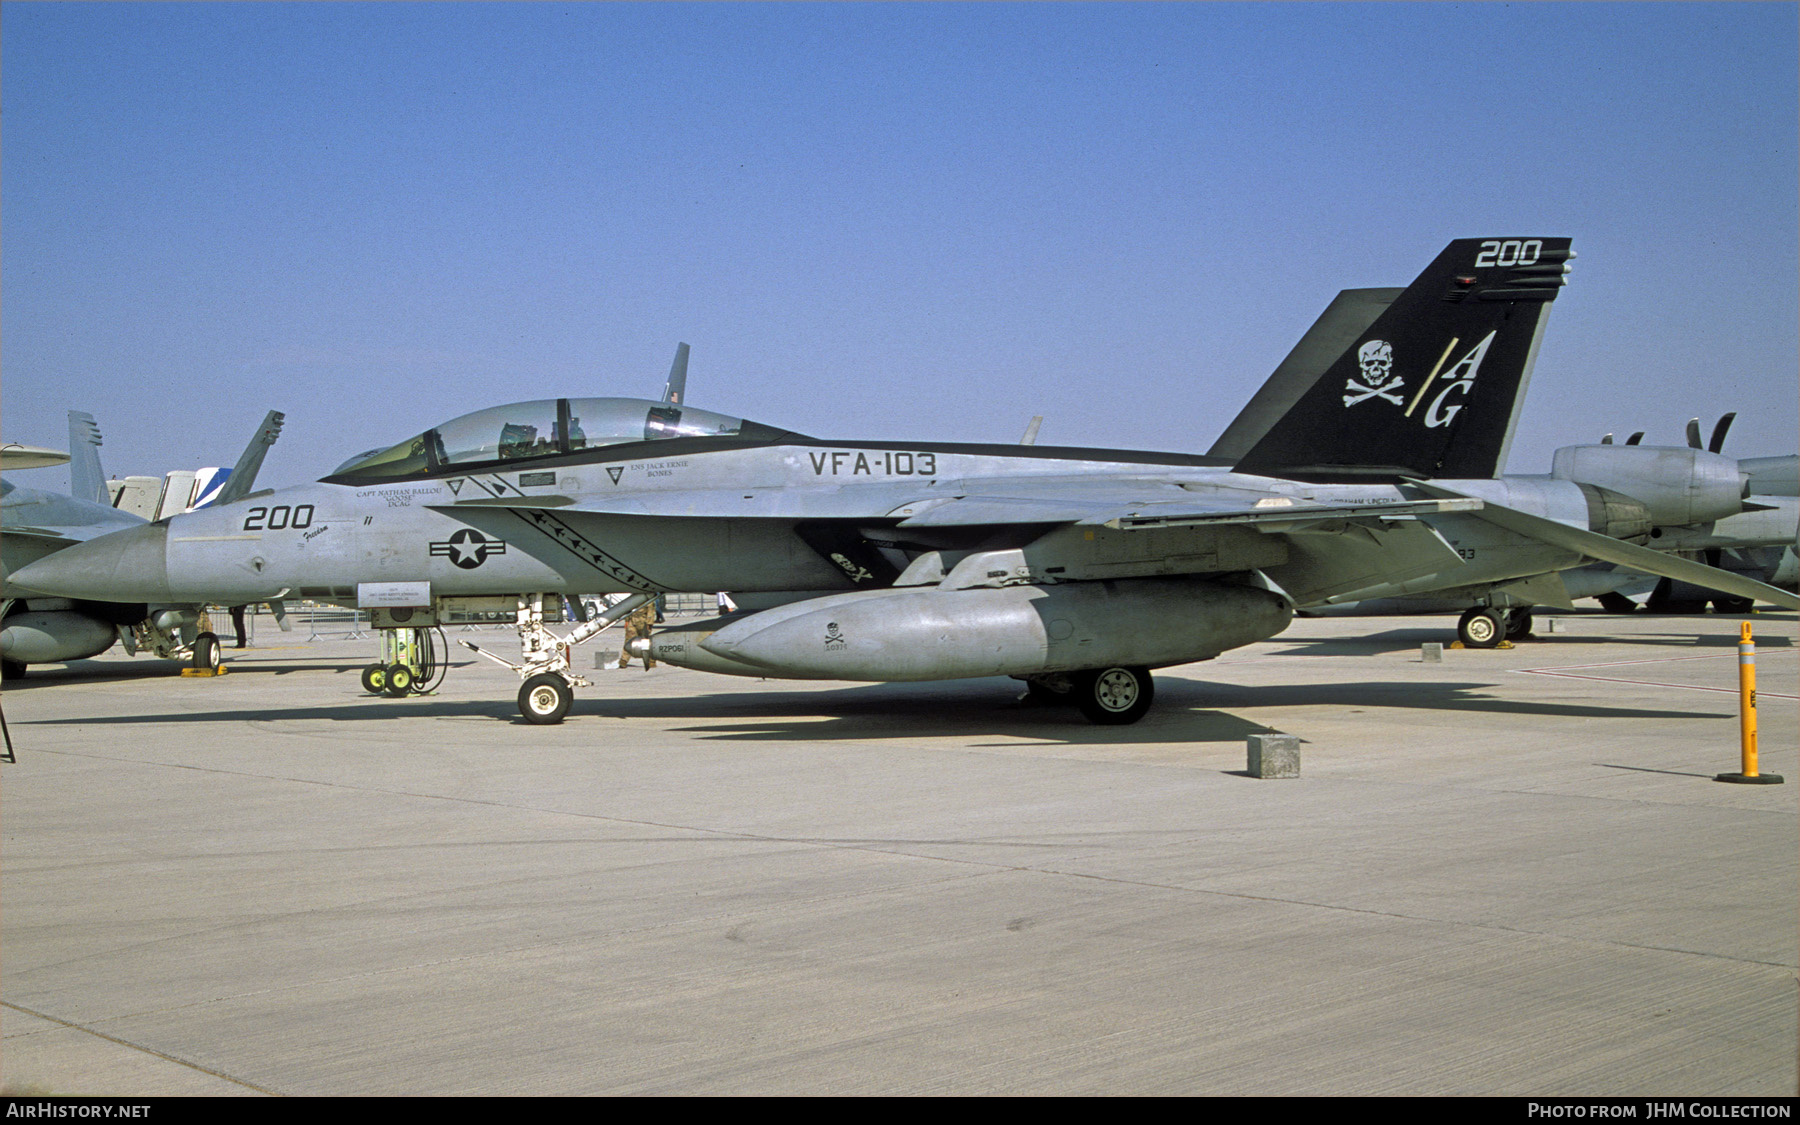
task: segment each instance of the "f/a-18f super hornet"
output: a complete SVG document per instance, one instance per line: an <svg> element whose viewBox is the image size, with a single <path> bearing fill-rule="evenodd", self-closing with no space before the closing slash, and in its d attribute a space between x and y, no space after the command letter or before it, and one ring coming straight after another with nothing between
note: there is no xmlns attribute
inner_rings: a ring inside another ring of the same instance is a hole
<svg viewBox="0 0 1800 1125"><path fill-rule="evenodd" d="M192 660L196 668L217 668L220 662L216 635L198 630L204 599L142 599L116 589L94 588L75 599L43 596L13 583L14 572L54 553L115 531L146 526L144 518L113 505L98 454L102 439L92 414L70 411L70 455L45 457L37 450L17 456L9 446L2 466L8 470L67 462L71 464L71 494L16 487L9 480L0 483L0 673L8 681L23 675L28 664L61 662L97 656L121 641L131 653L143 648L163 657ZM228 503L250 492L264 456L280 432L283 415L272 411L266 417L230 474L218 474L201 503ZM192 489L196 473L174 473ZM172 510L186 507L186 492Z"/></svg>
<svg viewBox="0 0 1800 1125"><path fill-rule="evenodd" d="M520 710L531 723L560 722L578 685L569 649L659 592L730 589L746 612L666 630L650 641L658 660L754 677L882 681L1014 676L1040 695L1073 699L1094 722L1135 722L1152 703L1151 669L1202 660L1281 632L1298 606L1505 582L1598 559L1706 581L1800 608L1800 598L1609 537L1621 510L1605 490L1563 481L1503 489L1497 480L1544 323L1573 255L1566 237L1457 240L1345 347L1323 375L1237 457L1045 446L822 440L668 401L561 398L514 404L465 415L345 464L323 480L121 533L62 552L15 576L33 588L69 596L126 586L142 599L247 601L296 596L381 607L379 624L420 625L503 604L514 610L522 643ZM629 595L563 637L545 625L545 600L585 592Z"/></svg>

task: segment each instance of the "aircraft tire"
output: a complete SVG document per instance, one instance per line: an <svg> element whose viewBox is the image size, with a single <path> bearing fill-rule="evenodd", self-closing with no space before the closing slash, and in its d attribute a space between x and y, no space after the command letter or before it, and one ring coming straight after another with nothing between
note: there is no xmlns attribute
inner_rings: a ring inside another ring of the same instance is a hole
<svg viewBox="0 0 1800 1125"><path fill-rule="evenodd" d="M222 664L222 656L217 636L210 632L201 632L195 639L193 647L192 666L198 670L217 673Z"/></svg>
<svg viewBox="0 0 1800 1125"><path fill-rule="evenodd" d="M1715 612L1722 614L1740 614L1749 613L1753 607L1755 601L1749 598L1735 597L1716 597L1712 601Z"/></svg>
<svg viewBox="0 0 1800 1125"><path fill-rule="evenodd" d="M1533 615L1529 608L1512 610L1505 616L1505 636L1507 640L1516 642L1530 638L1533 624Z"/></svg>
<svg viewBox="0 0 1800 1125"><path fill-rule="evenodd" d="M0 662L0 680L11 681L23 678L26 673L27 664L17 661L6 660Z"/></svg>
<svg viewBox="0 0 1800 1125"><path fill-rule="evenodd" d="M1664 614L1696 614L1705 612L1707 599L1703 590L1697 599L1689 596L1677 597L1675 582L1667 578L1661 578L1645 602L1645 609L1651 613ZM1694 593L1694 588L1683 583L1683 594Z"/></svg>
<svg viewBox="0 0 1800 1125"><path fill-rule="evenodd" d="M1458 638L1466 648L1479 649L1496 648L1506 635L1506 627L1499 614L1494 610L1477 606L1465 612L1459 621L1457 629Z"/></svg>
<svg viewBox="0 0 1800 1125"><path fill-rule="evenodd" d="M526 722L535 725L552 725L561 723L571 706L573 697L572 689L564 678L553 673L542 673L528 678L521 687L518 698L519 709Z"/></svg>
<svg viewBox="0 0 1800 1125"><path fill-rule="evenodd" d="M1616 591L1613 591L1597 595L1596 599L1602 608L1610 614L1628 614L1636 612L1639 608L1637 603L1629 597Z"/></svg>
<svg viewBox="0 0 1800 1125"><path fill-rule="evenodd" d="M386 667L378 663L366 666L361 675L361 683L365 691L372 695L380 695L384 693L386 682Z"/></svg>
<svg viewBox="0 0 1800 1125"><path fill-rule="evenodd" d="M1097 725L1127 725L1137 722L1148 712L1154 700L1154 685L1148 668L1116 666L1079 673L1073 695L1082 714Z"/></svg>
<svg viewBox="0 0 1800 1125"><path fill-rule="evenodd" d="M396 698L404 697L412 691L416 683L416 679L410 666L400 663L395 663L386 669L383 689L388 696Z"/></svg>

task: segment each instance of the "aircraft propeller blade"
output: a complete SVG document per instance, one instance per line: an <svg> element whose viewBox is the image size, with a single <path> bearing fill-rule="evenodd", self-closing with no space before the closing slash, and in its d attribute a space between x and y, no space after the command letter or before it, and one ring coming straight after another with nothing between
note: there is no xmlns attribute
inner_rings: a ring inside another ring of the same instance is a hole
<svg viewBox="0 0 1800 1125"><path fill-rule="evenodd" d="M1697 417L1689 420L1686 426L1687 443L1689 447L1698 450L1703 448L1700 435L1699 420Z"/></svg>
<svg viewBox="0 0 1800 1125"><path fill-rule="evenodd" d="M1708 451L1716 454L1721 452L1726 435L1736 417L1736 412L1728 412L1720 417L1713 430L1708 446Z"/></svg>

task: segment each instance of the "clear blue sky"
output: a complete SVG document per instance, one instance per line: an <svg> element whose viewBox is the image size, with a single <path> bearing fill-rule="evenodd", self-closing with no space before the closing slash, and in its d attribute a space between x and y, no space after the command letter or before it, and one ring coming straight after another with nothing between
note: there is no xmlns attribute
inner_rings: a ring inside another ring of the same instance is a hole
<svg viewBox="0 0 1800 1125"><path fill-rule="evenodd" d="M1800 21L1795 4L1051 5L5 4L0 38L0 366L6 439L61 446L69 407L98 415L110 474L231 462L266 408L289 415L262 479L271 486L315 479L352 454L487 404L561 395L658 395L677 341L692 343L691 403L822 436L1013 441L1041 413L1043 442L1203 451L1340 287L1405 284L1453 236L1570 235L1580 259L1554 310L1509 468L1543 473L1556 446L1638 429L1675 443L1687 417L1743 412L1727 452L1748 456L1796 451L1800 296ZM55 488L57 469L20 481Z"/></svg>

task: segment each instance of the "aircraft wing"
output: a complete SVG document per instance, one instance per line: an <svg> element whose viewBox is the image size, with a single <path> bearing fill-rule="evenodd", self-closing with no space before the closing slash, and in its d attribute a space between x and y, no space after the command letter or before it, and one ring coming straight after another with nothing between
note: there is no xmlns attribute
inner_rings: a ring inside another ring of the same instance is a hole
<svg viewBox="0 0 1800 1125"><path fill-rule="evenodd" d="M778 488L684 489L661 492L635 492L616 497L547 493L504 496L481 495L459 498L452 503L427 505L436 510L450 512L474 509L556 509L563 513L690 518L850 519L878 519L917 496L918 486L865 485L838 489L799 490Z"/></svg>
<svg viewBox="0 0 1800 1125"><path fill-rule="evenodd" d="M7 540L28 540L57 547L67 546L130 527L142 526L144 521L133 515L108 506L81 500L62 494L14 487L6 481L4 502L0 504L0 531Z"/></svg>
<svg viewBox="0 0 1800 1125"><path fill-rule="evenodd" d="M18 443L7 443L0 447L0 467L7 470L24 469L64 464L70 460L69 453L47 448L23 445Z"/></svg>
<svg viewBox="0 0 1800 1125"><path fill-rule="evenodd" d="M1250 524L1272 533L1342 521L1412 519L1424 515L1480 509L1484 502L1472 496L1350 504L1324 504L1266 492L1228 488L1191 491L1167 479L1070 480L1013 478L1009 480L940 482L925 489L916 484L888 482L804 490L741 488L636 492L614 499L553 494L501 497L482 495L430 507L447 511L470 508L554 508L567 513L721 518L896 519L904 528L932 528L1072 524L1130 531L1161 527Z"/></svg>
<svg viewBox="0 0 1800 1125"><path fill-rule="evenodd" d="M1480 509L1482 501L1471 498L1356 504L1319 504L1286 497L1266 497L1247 503L1240 497L1219 498L1196 495L1184 499L1148 501L1056 500L1014 496L974 495L920 505L921 510L901 520L901 527L934 527L1061 523L1129 530L1169 527L1251 524L1270 532L1281 532L1331 522L1377 519L1412 519L1421 515Z"/></svg>
<svg viewBox="0 0 1800 1125"><path fill-rule="evenodd" d="M9 524L4 527L4 535L9 538L27 539L60 546L70 545L112 530L117 530L117 527L71 528L15 526ZM76 531L86 531L90 534L70 534Z"/></svg>
<svg viewBox="0 0 1800 1125"><path fill-rule="evenodd" d="M1478 518L1532 539L1577 552L1595 560L1626 566L1630 569L1682 581L1730 595L1753 598L1790 609L1800 609L1800 596L1734 573L1489 502L1476 511ZM1455 498L1461 494L1437 484L1421 481L1412 483L1419 491L1442 498Z"/></svg>

